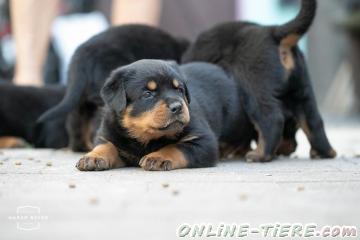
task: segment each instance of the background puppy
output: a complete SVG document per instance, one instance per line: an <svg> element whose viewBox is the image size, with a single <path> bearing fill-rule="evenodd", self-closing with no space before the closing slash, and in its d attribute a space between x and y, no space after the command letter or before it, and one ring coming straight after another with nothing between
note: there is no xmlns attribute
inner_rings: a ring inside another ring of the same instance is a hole
<svg viewBox="0 0 360 240"><path fill-rule="evenodd" d="M319 113L304 57L297 45L300 38L307 32L313 21L316 11L316 0L303 0L300 13L295 19L282 26L260 26L254 23L242 22L232 22L219 25L201 34L183 58L183 62L202 61L218 64L234 77L243 96L243 104L253 126L258 133L252 137L257 137L258 145L256 150L248 153L246 157L249 161L269 161L277 154L288 155L295 151L297 144L295 138L296 131L300 127L304 130L311 145L311 158L333 158L337 154L330 145L325 132L323 122ZM239 124L248 126L248 122L239 122Z"/></svg>
<svg viewBox="0 0 360 240"><path fill-rule="evenodd" d="M233 138L234 126L242 114L234 81L227 76L222 69L214 65L205 63L196 63L179 66L175 63L157 60L142 60L114 71L102 90L102 96L106 104L106 108L103 121L97 137L97 145L92 151L81 158L77 165L78 169L83 171L102 170L126 166L140 166L146 170L169 170L183 168L208 167L213 166L219 157L218 140L232 142ZM239 136L235 141L239 142Z"/></svg>
<svg viewBox="0 0 360 240"><path fill-rule="evenodd" d="M68 138L65 127L65 118L59 118L39 126L35 130L35 123L39 116L47 110L59 103L64 95L65 91L64 87L50 86L40 88L15 86L9 83L0 82L0 89L0 147L24 147L24 142L16 137L22 138L36 147L43 148L62 148L67 146L68 142Z"/></svg>
<svg viewBox="0 0 360 240"><path fill-rule="evenodd" d="M155 59L170 59L179 61L183 53L186 49L188 45L187 41L176 39L161 30L149 26L135 25L126 25L124 26L114 27L92 38L78 48L71 62L68 78L68 87L64 98L59 105L47 112L39 118L39 123L52 119L65 116L71 112L67 125L70 141L70 148L75 151L86 151L90 149L89 142L90 123L99 106L103 105L100 95L100 90L104 82L115 68L132 63L137 60L148 58Z"/></svg>

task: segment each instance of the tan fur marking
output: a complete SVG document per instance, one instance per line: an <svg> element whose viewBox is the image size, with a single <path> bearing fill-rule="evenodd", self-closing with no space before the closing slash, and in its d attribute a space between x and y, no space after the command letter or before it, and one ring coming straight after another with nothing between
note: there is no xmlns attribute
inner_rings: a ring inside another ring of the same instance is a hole
<svg viewBox="0 0 360 240"><path fill-rule="evenodd" d="M254 162L263 161L267 161L267 159L263 159L265 156L265 145L266 143L264 138L260 129L256 124L255 127L255 128L258 134L258 140L256 149L247 153L246 156L246 160L249 162L251 162L256 161Z"/></svg>
<svg viewBox="0 0 360 240"><path fill-rule="evenodd" d="M147 83L147 87L149 91L150 90L153 91L157 89L157 83L154 81L150 81Z"/></svg>
<svg viewBox="0 0 360 240"><path fill-rule="evenodd" d="M177 79L173 79L173 86L176 88L178 88L180 85Z"/></svg>
<svg viewBox="0 0 360 240"><path fill-rule="evenodd" d="M294 69L295 67L295 63L292 52L290 47L286 46L280 45L279 50L280 59L283 66L287 71L290 71Z"/></svg>
<svg viewBox="0 0 360 240"><path fill-rule="evenodd" d="M295 61L292 52L292 48L297 45L298 41L300 40L300 36L295 34L292 34L285 38L280 42L279 51L281 62L284 67L287 71L291 71L292 70L295 68Z"/></svg>
<svg viewBox="0 0 360 240"><path fill-rule="evenodd" d="M280 45L291 47L294 47L296 44L297 46L297 44L300 39L302 37L296 34L292 34L288 36L282 40Z"/></svg>
<svg viewBox="0 0 360 240"><path fill-rule="evenodd" d="M278 155L289 156L293 153L294 153L296 149L296 145L295 145L294 141L287 139L283 139L280 144L277 150L277 153Z"/></svg>
<svg viewBox="0 0 360 240"><path fill-rule="evenodd" d="M163 148L158 151L151 153L143 157L140 162L140 166L146 170L155 171L162 171L178 169L185 168L188 166L188 161L182 151L177 148L176 145L170 145Z"/></svg>
<svg viewBox="0 0 360 240"><path fill-rule="evenodd" d="M305 134L308 138L309 140L311 137L311 132L309 127L305 119L303 117L301 120L300 118L299 124L300 122L300 127L304 132Z"/></svg>
<svg viewBox="0 0 360 240"><path fill-rule="evenodd" d="M105 170L122 167L126 165L124 163L119 157L117 148L110 142L105 143L97 145L93 150L80 159L76 167L80 170L86 171L93 170Z"/></svg>
<svg viewBox="0 0 360 240"><path fill-rule="evenodd" d="M250 151L250 147L249 146L241 145L238 146L226 143L220 143L220 154L221 158L229 160L230 159L237 159L242 158Z"/></svg>
<svg viewBox="0 0 360 240"><path fill-rule="evenodd" d="M130 106L127 108L123 117L121 124L127 129L130 136L136 139L140 142L146 145L149 141L161 138L162 137L173 137L182 129L170 131L162 131L158 129L165 127L171 120L171 114L165 102L161 100L154 108L150 110L145 112L139 116L133 117L131 115L132 107ZM182 117L181 121L185 123L185 126L190 120L189 111L185 103L183 109Z"/></svg>
<svg viewBox="0 0 360 240"><path fill-rule="evenodd" d="M0 137L0 148L22 148L26 147L26 143L23 139L15 137L11 137L9 136L7 137Z"/></svg>

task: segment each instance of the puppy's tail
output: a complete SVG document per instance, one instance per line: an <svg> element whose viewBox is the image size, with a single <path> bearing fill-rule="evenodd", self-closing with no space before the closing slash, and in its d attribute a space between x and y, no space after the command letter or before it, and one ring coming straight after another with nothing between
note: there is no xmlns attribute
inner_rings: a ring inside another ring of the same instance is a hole
<svg viewBox="0 0 360 240"><path fill-rule="evenodd" d="M79 105L82 96L86 86L86 79L76 76L80 71L72 71L70 68L69 75L69 80L66 92L64 97L60 103L54 107L50 109L41 115L37 121L37 124L41 124L48 121L59 118L63 118L77 106Z"/></svg>
<svg viewBox="0 0 360 240"><path fill-rule="evenodd" d="M314 20L316 14L317 4L317 0L301 0L301 9L299 13L296 18L283 25L275 27L273 34L274 38L280 43L281 42L291 47L296 45L302 36L308 31Z"/></svg>

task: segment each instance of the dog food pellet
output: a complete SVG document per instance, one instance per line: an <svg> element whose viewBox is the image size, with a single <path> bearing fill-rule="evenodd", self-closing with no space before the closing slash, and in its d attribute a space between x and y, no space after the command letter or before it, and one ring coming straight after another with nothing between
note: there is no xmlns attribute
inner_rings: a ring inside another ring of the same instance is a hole
<svg viewBox="0 0 360 240"><path fill-rule="evenodd" d="M163 186L162 187L164 188L168 188L169 186L169 184L165 183L161 185Z"/></svg>
<svg viewBox="0 0 360 240"><path fill-rule="evenodd" d="M19 161L15 161L15 165L20 165L23 164Z"/></svg>
<svg viewBox="0 0 360 240"><path fill-rule="evenodd" d="M33 161L35 159L31 157L27 159L30 161Z"/></svg>
<svg viewBox="0 0 360 240"><path fill-rule="evenodd" d="M94 205L98 204L98 199L94 197L89 199L90 204Z"/></svg>
<svg viewBox="0 0 360 240"><path fill-rule="evenodd" d="M175 190L174 191L173 189L172 194L175 196L179 195L179 191Z"/></svg>
<svg viewBox="0 0 360 240"><path fill-rule="evenodd" d="M52 162L47 162L46 165L47 166L49 167L52 166Z"/></svg>
<svg viewBox="0 0 360 240"><path fill-rule="evenodd" d="M300 185L297 189L298 192L303 192L305 189L305 187L301 186Z"/></svg>
<svg viewBox="0 0 360 240"><path fill-rule="evenodd" d="M246 201L248 198L249 197L245 194L240 194L239 199L242 201Z"/></svg>
<svg viewBox="0 0 360 240"><path fill-rule="evenodd" d="M265 174L265 176L269 176L268 177L273 175L271 174Z"/></svg>
<svg viewBox="0 0 360 240"><path fill-rule="evenodd" d="M76 188L76 185L73 183L69 183L68 187L69 185L69 188Z"/></svg>

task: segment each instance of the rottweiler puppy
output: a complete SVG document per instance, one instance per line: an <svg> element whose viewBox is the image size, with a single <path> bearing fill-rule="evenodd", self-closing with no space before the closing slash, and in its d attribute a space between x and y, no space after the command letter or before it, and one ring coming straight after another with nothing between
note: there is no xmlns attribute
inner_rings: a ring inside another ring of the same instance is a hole
<svg viewBox="0 0 360 240"><path fill-rule="evenodd" d="M206 63L195 63L179 66L174 62L158 60L141 60L127 66L122 67L114 71L106 82L101 92L101 96L106 104L103 120L96 139L96 147L90 152L80 159L76 166L80 170L84 171L105 170L127 166L141 166L144 170L163 171L184 168L210 167L214 165L219 157L219 141L224 141L230 144L234 141L239 143L243 137L235 133L243 127L236 124L240 117L245 115L239 103L239 95L234 81L218 66Z"/></svg>
<svg viewBox="0 0 360 240"><path fill-rule="evenodd" d="M199 35L197 39L184 55L183 62L202 61L216 64L222 67L225 71L236 79L237 87L243 97L242 103L251 123L239 121L240 125L251 127L256 130L256 134L251 137L257 139L258 145L256 149L247 153L246 157L247 161L271 161L277 154L289 155L296 150L297 143L294 137L299 127L305 132L311 145L311 150L310 154L312 158L334 158L337 154L331 146L325 133L323 121L319 112L304 56L297 44L303 35L307 32L315 17L317 2L313 0L302 0L301 10L297 17L284 25L276 26L263 26L247 22L232 22L219 25ZM249 147L251 139L246 145L242 146L243 150Z"/></svg>
<svg viewBox="0 0 360 240"><path fill-rule="evenodd" d="M48 86L40 88L35 87L17 86L10 83L0 82L0 148L23 147L26 145L22 139L38 148L63 148L67 146L68 142L68 136L65 127L65 118L60 118L46 123L41 126L35 127L38 117L47 110L59 103L65 94L65 88L58 86Z"/></svg>
<svg viewBox="0 0 360 240"><path fill-rule="evenodd" d="M88 143L93 141L88 137L90 134L91 122L99 108L103 106L104 104L100 96L100 90L111 71L117 68L141 59L160 59L180 61L182 55L189 44L186 40L174 38L161 30L149 26L137 25L125 25L111 28L93 37L79 47L76 51L73 57L69 68L67 89L66 94L62 101L56 106L41 116L38 122L42 123L52 119L65 116L70 113L67 125L70 141L70 148L75 151L84 152L91 149Z"/></svg>

